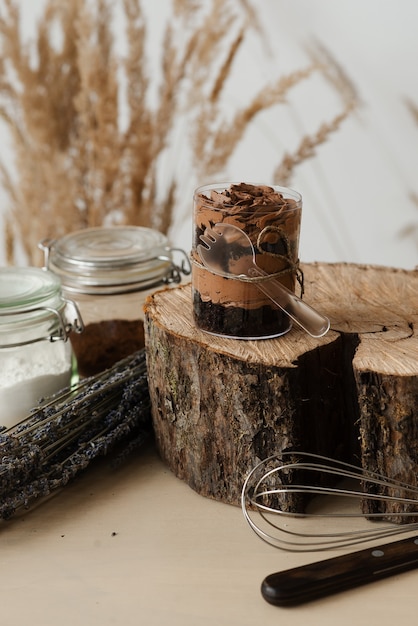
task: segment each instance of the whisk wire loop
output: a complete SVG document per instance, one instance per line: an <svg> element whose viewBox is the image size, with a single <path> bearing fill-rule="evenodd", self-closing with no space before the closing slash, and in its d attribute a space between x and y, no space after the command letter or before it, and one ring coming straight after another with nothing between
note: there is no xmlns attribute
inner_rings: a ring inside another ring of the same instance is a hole
<svg viewBox="0 0 418 626"><path fill-rule="evenodd" d="M250 471L243 485L241 500L243 514L251 529L265 542L281 549L294 552L328 550L357 544L394 535L415 531L418 527L418 487L356 466L349 463L310 453L285 451L278 455L273 455L260 462ZM372 513L363 511L361 507L365 499L369 503L376 503ZM387 513L387 504L397 506L396 513ZM402 524L391 522L392 517L400 518ZM349 529L345 527L344 520L351 520ZM354 501L359 505L353 510ZM329 522L334 518L334 526Z"/></svg>

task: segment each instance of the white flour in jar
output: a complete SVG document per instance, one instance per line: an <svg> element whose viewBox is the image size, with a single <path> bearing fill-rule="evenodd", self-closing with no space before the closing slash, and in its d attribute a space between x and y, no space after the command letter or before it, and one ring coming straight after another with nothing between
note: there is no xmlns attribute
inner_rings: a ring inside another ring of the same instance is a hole
<svg viewBox="0 0 418 626"><path fill-rule="evenodd" d="M42 341L15 348L7 348L2 350L0 366L0 425L7 427L13 426L29 414L32 409L38 404L40 399L50 395L69 385L71 381L71 343L60 341L56 342Z"/></svg>

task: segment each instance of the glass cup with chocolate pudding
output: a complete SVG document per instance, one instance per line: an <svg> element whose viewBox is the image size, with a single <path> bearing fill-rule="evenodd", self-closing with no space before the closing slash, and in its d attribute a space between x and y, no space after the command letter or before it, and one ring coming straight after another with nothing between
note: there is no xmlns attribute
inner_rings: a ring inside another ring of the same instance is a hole
<svg viewBox="0 0 418 626"><path fill-rule="evenodd" d="M302 205L302 198L298 192L284 187L245 183L207 184L194 192L194 232L191 256L192 264L192 290L194 319L198 328L209 333L237 339L262 339L278 337L288 332L292 325L289 317L257 287L257 278L247 280L236 277L224 277L203 266L198 250L207 229L216 229L216 224L230 224L241 229L250 239L254 248L256 264L266 273L294 292L297 281L301 282L298 258L298 252Z"/></svg>

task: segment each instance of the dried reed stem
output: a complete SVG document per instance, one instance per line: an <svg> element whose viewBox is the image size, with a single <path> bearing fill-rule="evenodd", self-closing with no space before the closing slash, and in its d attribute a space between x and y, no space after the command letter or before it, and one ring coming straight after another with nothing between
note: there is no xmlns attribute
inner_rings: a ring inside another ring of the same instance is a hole
<svg viewBox="0 0 418 626"><path fill-rule="evenodd" d="M405 238L412 239L415 243L417 250L418 248L418 220L414 220L414 221L407 223L398 233L401 238ZM405 104L415 123L418 123L418 106L413 100L409 98L404 99ZM417 210L418 208L418 194L413 191L409 193L409 197Z"/></svg>
<svg viewBox="0 0 418 626"><path fill-rule="evenodd" d="M197 132L194 143L195 156L198 161L201 171L209 174L219 170L219 166L227 163L248 126L259 113L278 103L284 103L289 90L302 81L308 78L317 68L315 63L306 68L282 77L275 83L261 90L254 97L250 104L237 113L231 123L223 121L216 130L212 130L214 121L218 115L216 102L210 101L206 105L202 105L202 110L199 116L199 121L196 125Z"/></svg>
<svg viewBox="0 0 418 626"><path fill-rule="evenodd" d="M296 150L291 154L286 152L281 162L274 172L273 179L275 183L286 186L290 184L290 181L296 166L308 159L312 158L316 155L318 146L326 142L332 133L336 132L351 113L355 105L354 103L349 103L340 114L336 115L330 123L322 123L316 133L304 136Z"/></svg>
<svg viewBox="0 0 418 626"><path fill-rule="evenodd" d="M343 123L358 106L359 100L355 87L343 69L337 62L328 50L321 43L315 42L308 49L309 56L324 78L333 88L342 100L342 110L329 122L323 122L315 133L303 137L295 151L291 153L286 152L273 174L273 179L276 184L289 185L295 169L302 162L314 157L317 153L317 148L328 140L332 134L338 131Z"/></svg>

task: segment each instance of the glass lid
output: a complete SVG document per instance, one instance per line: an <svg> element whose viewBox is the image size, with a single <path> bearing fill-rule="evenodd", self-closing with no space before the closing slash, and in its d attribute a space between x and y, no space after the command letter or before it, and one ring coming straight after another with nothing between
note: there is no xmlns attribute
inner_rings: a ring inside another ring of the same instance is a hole
<svg viewBox="0 0 418 626"><path fill-rule="evenodd" d="M31 267L5 267L0 269L0 313L5 314L9 312L19 311L23 311L41 306L54 306L61 300L60 293L60 279L51 272L39 268Z"/></svg>
<svg viewBox="0 0 418 626"><path fill-rule="evenodd" d="M48 268L60 276L63 286L78 291L87 292L91 289L109 288L126 288L127 285L151 283L167 273L171 267L171 256L165 235L150 228L134 226L105 227L89 228L71 233L53 242L50 247Z"/></svg>

